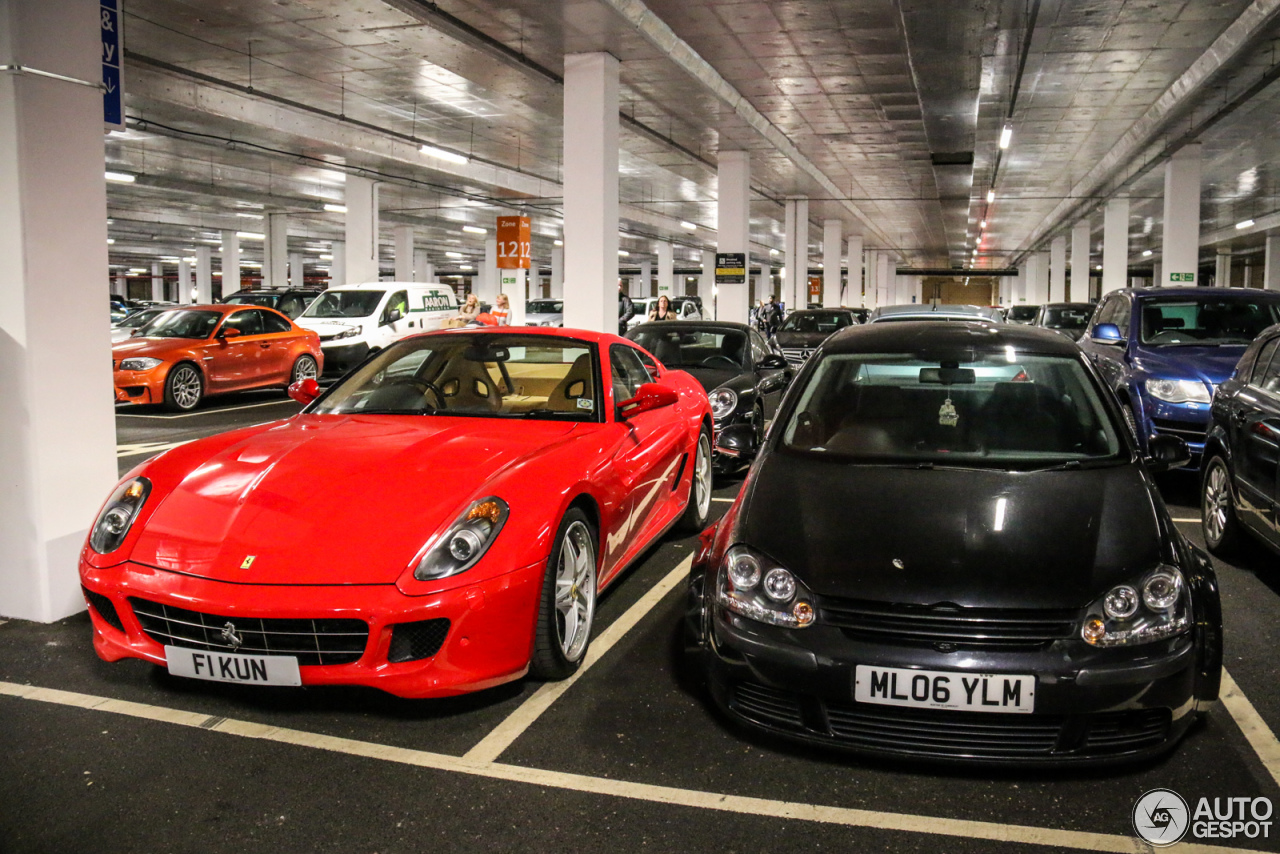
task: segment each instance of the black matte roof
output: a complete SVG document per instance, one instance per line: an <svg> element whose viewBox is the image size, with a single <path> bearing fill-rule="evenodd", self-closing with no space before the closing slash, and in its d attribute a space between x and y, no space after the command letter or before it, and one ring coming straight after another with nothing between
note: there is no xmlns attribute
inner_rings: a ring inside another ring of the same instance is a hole
<svg viewBox="0 0 1280 854"><path fill-rule="evenodd" d="M1020 351L1069 356L1078 355L1080 351L1076 344L1055 331L1030 326L979 321L935 321L924 320L860 325L838 331L823 343L825 352L911 352L932 349L973 348L984 350L995 350L1010 346Z"/></svg>

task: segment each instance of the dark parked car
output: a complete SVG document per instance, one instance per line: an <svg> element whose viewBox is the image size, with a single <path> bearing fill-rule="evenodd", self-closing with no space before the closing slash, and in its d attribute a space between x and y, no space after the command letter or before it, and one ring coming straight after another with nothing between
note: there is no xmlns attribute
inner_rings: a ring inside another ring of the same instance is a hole
<svg viewBox="0 0 1280 854"><path fill-rule="evenodd" d="M689 648L705 672L714 702L744 726L794 739L880 755L983 762L1084 764L1139 759L1170 749L1218 694L1221 663L1221 612L1213 565L1174 527L1150 473L1186 462L1187 447L1175 436L1152 440L1152 458L1144 460L1108 391L1076 345L1046 331L984 323L922 322L854 326L831 337L797 377L733 506L704 536L691 570L686 626Z"/></svg>
<svg viewBox="0 0 1280 854"><path fill-rule="evenodd" d="M1248 532L1275 551L1280 552L1280 530L1277 513L1277 487L1280 483L1280 356L1280 325L1265 330L1248 348L1230 377L1218 387L1211 404L1211 419L1205 443L1201 498L1202 530L1210 551L1228 556L1239 543L1242 532Z"/></svg>
<svg viewBox="0 0 1280 854"><path fill-rule="evenodd" d="M775 333L773 340L792 367L799 368L825 339L838 330L857 324L852 312L846 309L827 309L819 308L792 312Z"/></svg>
<svg viewBox="0 0 1280 854"><path fill-rule="evenodd" d="M1006 313L1005 322L1014 324L1029 325L1034 324L1036 318L1040 309L1040 305L1016 305L1009 308Z"/></svg>
<svg viewBox="0 0 1280 854"><path fill-rule="evenodd" d="M324 288L293 288L280 290L266 289L240 290L226 297L222 302L228 304L256 305L275 309L291 319L295 319L302 314L314 299L324 292Z"/></svg>
<svg viewBox="0 0 1280 854"><path fill-rule="evenodd" d="M1048 303L1040 307L1035 319L1031 325L1056 331L1073 341L1077 341L1086 329L1095 309L1095 305L1090 303L1063 303Z"/></svg>
<svg viewBox="0 0 1280 854"><path fill-rule="evenodd" d="M713 462L718 471L729 471L753 460L764 437L766 423L774 414L791 376L784 358L756 329L744 324L707 321L665 321L645 323L629 331L626 336L650 352L665 368L688 371L707 391L715 424L716 444Z"/></svg>
<svg viewBox="0 0 1280 854"><path fill-rule="evenodd" d="M1262 330L1280 320L1280 293L1249 289L1163 287L1119 290L1108 294L1099 305L1080 344L1120 400L1126 418L1144 450L1152 435L1175 435L1186 440L1198 466L1210 415L1210 402L1216 387L1230 376L1246 348Z"/></svg>

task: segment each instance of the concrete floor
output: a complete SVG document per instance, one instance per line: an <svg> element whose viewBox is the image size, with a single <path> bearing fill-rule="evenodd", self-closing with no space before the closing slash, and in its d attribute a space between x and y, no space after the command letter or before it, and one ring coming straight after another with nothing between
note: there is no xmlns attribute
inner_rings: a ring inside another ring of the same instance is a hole
<svg viewBox="0 0 1280 854"><path fill-rule="evenodd" d="M92 651L86 614L49 625L8 622L0 635L0 852L298 852L525 851L545 849L749 852L836 850L994 852L1032 850L1147 850L1131 838L1130 810L1141 793L1164 786L1188 799L1262 796L1280 802L1280 746L1271 734L1280 724L1274 648L1280 631L1280 577L1273 557L1253 549L1237 564L1218 562L1227 630L1226 667L1257 716L1238 701L1217 706L1170 757L1157 762L1115 770L1065 773L977 772L859 760L745 734L718 716L690 681L678 654L681 572L696 539L668 537L601 600L592 652L608 648L568 688L523 682L455 700L406 702L370 689L257 689L180 679L139 661L104 664ZM133 409L118 412L121 472L156 451L140 450L291 414L299 407L275 392L213 400L189 417ZM1196 519L1194 476L1173 474L1163 481L1167 500L1176 519ZM1227 848L1280 851L1280 827L1270 838L1216 841ZM713 512L723 513L739 484L721 483ZM1178 523L1198 543L1198 523Z"/></svg>

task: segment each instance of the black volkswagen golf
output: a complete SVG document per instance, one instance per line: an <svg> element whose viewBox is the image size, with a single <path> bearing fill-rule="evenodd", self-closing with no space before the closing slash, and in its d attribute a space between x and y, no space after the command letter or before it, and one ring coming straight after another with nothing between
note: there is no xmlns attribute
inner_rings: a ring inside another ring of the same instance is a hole
<svg viewBox="0 0 1280 854"><path fill-rule="evenodd" d="M806 741L898 757L1009 763L1088 763L1138 759L1170 749L1218 694L1223 636L1217 584L1210 560L1175 529L1150 473L1186 463L1189 454L1181 438L1157 436L1144 460L1110 395L1074 344L1050 331L985 323L918 323L867 325L836 333L796 378L735 503L718 524L705 531L691 572L687 624L690 650L704 667L713 699L729 716L750 727Z"/></svg>

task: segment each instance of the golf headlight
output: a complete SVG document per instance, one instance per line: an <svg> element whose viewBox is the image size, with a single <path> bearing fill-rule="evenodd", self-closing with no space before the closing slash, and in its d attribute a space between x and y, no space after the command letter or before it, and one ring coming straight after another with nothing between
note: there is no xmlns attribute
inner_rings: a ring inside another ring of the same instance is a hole
<svg viewBox="0 0 1280 854"><path fill-rule="evenodd" d="M508 517L509 507L502 499L491 496L475 502L439 537L428 545L414 572L414 578L424 581L444 578L463 572L477 563L494 541Z"/></svg>
<svg viewBox="0 0 1280 854"><path fill-rule="evenodd" d="M1160 566L1144 575L1138 583L1117 585L1091 605L1081 628L1081 638L1093 646L1108 647L1155 642L1184 632L1190 629L1189 596L1183 576L1176 567Z"/></svg>
<svg viewBox="0 0 1280 854"><path fill-rule="evenodd" d="M1148 379L1145 383L1146 390L1155 398L1172 403L1209 403L1211 399L1207 387L1201 382L1194 380L1178 380Z"/></svg>
<svg viewBox="0 0 1280 854"><path fill-rule="evenodd" d="M358 336L362 331L362 326L357 325L353 327L348 328L334 336L334 340L343 339Z"/></svg>
<svg viewBox="0 0 1280 854"><path fill-rule="evenodd" d="M162 360L148 357L138 357L134 358L127 358L121 361L120 366L120 370L131 371L148 371L162 364Z"/></svg>
<svg viewBox="0 0 1280 854"><path fill-rule="evenodd" d="M95 522L90 535L89 544L95 553L106 554L119 549L149 494L152 485L146 477L136 477L120 484L112 493Z"/></svg>
<svg viewBox="0 0 1280 854"><path fill-rule="evenodd" d="M753 620L791 628L803 628L813 624L816 616L811 593L790 571L776 564L757 552L743 545L737 545L728 550L722 562L717 593L717 603L728 610Z"/></svg>
<svg viewBox="0 0 1280 854"><path fill-rule="evenodd" d="M738 396L733 390L720 388L713 391L708 396L712 411L713 419L717 421L722 420L732 413L737 406Z"/></svg>

